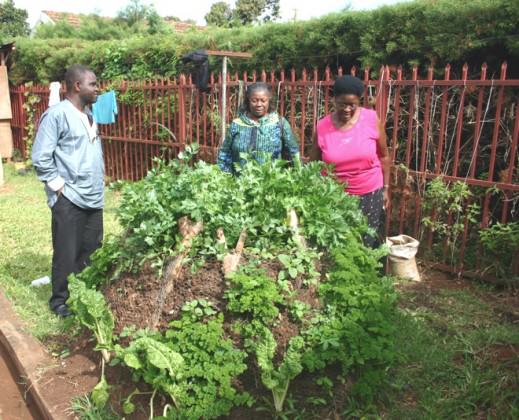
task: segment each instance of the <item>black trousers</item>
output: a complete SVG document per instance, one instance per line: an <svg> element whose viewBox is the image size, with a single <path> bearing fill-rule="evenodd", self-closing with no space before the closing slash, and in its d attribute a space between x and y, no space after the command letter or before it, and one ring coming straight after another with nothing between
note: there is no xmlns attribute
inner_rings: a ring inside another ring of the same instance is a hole
<svg viewBox="0 0 519 420"><path fill-rule="evenodd" d="M85 209L78 207L61 194L56 203L52 208L52 238L53 248L52 271L52 295L49 303L52 310L65 303L69 296L67 277L72 273L79 273L89 264L91 254L101 246L103 234L103 214L102 209Z"/></svg>
<svg viewBox="0 0 519 420"><path fill-rule="evenodd" d="M369 227L375 230L376 236L364 235L363 237L363 241L366 246L374 249L380 245L380 241L378 237L381 221L383 206L383 195L384 189L382 188L375 191L360 196L360 207L363 213L367 218Z"/></svg>

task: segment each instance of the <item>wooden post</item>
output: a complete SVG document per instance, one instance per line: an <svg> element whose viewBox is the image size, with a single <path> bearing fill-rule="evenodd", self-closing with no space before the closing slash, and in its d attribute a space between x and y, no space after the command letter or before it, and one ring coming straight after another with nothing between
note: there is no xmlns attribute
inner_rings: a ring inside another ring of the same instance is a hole
<svg viewBox="0 0 519 420"><path fill-rule="evenodd" d="M226 131L226 111L227 99L226 95L227 85L227 56L224 56L222 66L222 110L221 133L221 142L225 141Z"/></svg>
<svg viewBox="0 0 519 420"><path fill-rule="evenodd" d="M207 55L219 56L223 56L222 69L222 87L221 110L222 117L221 126L221 142L223 142L225 138L226 130L226 118L227 98L226 94L227 86L227 57L246 58L251 58L253 54L242 52L225 51L217 50L207 50Z"/></svg>

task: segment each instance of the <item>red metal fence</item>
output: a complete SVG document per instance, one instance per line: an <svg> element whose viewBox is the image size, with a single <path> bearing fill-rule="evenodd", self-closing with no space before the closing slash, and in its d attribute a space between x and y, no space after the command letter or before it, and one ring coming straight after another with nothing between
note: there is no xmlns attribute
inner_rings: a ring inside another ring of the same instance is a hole
<svg viewBox="0 0 519 420"><path fill-rule="evenodd" d="M421 240L423 255L440 266L455 272L484 273L488 276L519 273L519 250L509 250L511 267L498 267L492 254L481 245L479 232L498 223L519 221L519 80L506 79L506 64L502 64L499 77L488 77L485 64L475 79L469 78L466 66L455 79L451 79L451 69L447 65L441 79L436 77L434 69L429 67L426 78L419 78L417 68L413 69L409 78L404 78L401 68L381 68L374 80L368 68L359 75L365 80L365 106L375 106L386 128L393 160L392 183L392 205L387 212L386 234L406 233ZM101 89L116 89L118 96L119 115L115 124L100 126L104 145L106 173L112 179L138 180L152 167L154 156L173 157L188 143L200 143L202 160L214 161L220 140L222 86L221 77L211 76L208 93L199 92L188 77L170 80L100 82ZM332 110L330 87L334 77L328 69L320 79L318 71L286 74L274 72L228 77L226 95L228 107L225 118L228 123L236 114L247 84L258 79L271 84L278 100L278 111L287 118L300 139L301 152L304 157L310 148L317 120ZM23 152L26 121L23 106L26 94L38 95L42 99L37 106L36 120L44 110L48 101L48 88L44 86L20 87L11 89L13 134L16 148ZM469 194L458 200L454 195L458 181L468 186ZM446 189L433 190L431 180L442 177Z"/></svg>

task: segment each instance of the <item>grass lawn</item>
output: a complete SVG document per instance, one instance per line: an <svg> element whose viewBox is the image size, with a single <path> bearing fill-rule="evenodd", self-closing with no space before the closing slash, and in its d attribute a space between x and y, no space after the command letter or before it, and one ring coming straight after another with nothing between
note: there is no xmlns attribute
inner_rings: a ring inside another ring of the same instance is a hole
<svg viewBox="0 0 519 420"><path fill-rule="evenodd" d="M466 282L458 289L440 288L431 290L411 285L401 288L398 340L398 345L402 353L400 363L390 374L389 386L380 395L375 411L385 413L386 417L397 419L519 419L519 308L501 305L493 299L496 295L506 301L511 291L500 292Z"/></svg>
<svg viewBox="0 0 519 420"><path fill-rule="evenodd" d="M31 287L31 281L46 275L50 276L52 251L50 224L51 214L46 202L46 197L42 183L38 181L34 172L29 172L24 176L16 174L13 165L4 165L6 183L0 189L0 286L14 306L16 311L25 322L29 331L40 340L63 331L63 323L49 311L48 302L51 292L50 285ZM113 192L107 191L104 218L104 234L117 232L119 225L115 218L117 199Z"/></svg>
<svg viewBox="0 0 519 420"><path fill-rule="evenodd" d="M436 419L519 419L519 315L517 291L508 290L500 291L465 281L445 281L445 276L440 284L430 279L418 284L400 286L398 345L401 354L399 363L387 372L387 385L377 394L374 403L351 401L351 408L343 414L345 418ZM6 185L0 189L0 286L14 305L16 310L26 323L30 332L41 340L64 331L65 325L49 311L47 302L50 295L50 286L31 287L30 283L33 279L50 274L51 257L50 214L42 187L33 173L23 176L15 174L12 166L6 164ZM107 192L107 204L105 212L105 233L115 233L120 229L114 215L118 200L113 192ZM293 418L308 418L301 413Z"/></svg>

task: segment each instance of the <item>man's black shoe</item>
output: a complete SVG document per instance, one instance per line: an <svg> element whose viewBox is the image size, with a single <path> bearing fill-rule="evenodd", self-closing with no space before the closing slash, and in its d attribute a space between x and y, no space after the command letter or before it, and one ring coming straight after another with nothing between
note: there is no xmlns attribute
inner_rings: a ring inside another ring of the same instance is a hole
<svg viewBox="0 0 519 420"><path fill-rule="evenodd" d="M69 308L66 304L62 304L53 309L53 310L55 313L57 315L62 318L64 318L72 316L72 313Z"/></svg>

